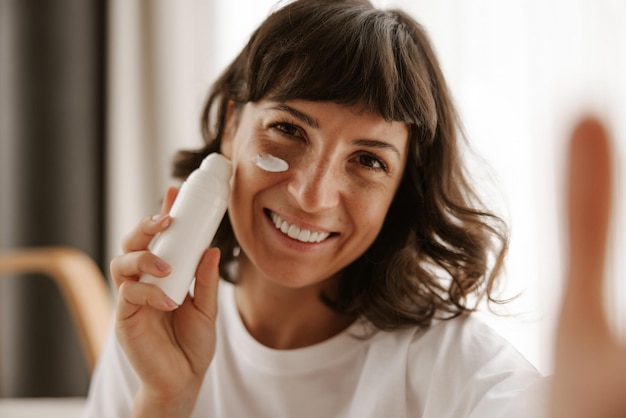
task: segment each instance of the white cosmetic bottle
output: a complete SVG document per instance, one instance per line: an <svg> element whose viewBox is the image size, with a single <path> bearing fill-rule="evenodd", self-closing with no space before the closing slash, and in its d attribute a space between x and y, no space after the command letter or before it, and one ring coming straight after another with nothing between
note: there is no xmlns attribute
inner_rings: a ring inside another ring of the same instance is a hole
<svg viewBox="0 0 626 418"><path fill-rule="evenodd" d="M183 302L189 290L202 255L211 243L227 208L230 189L229 181L232 174L232 163L219 153L212 153L203 160L199 168L191 173L181 187L170 212L172 223L166 230L154 237L150 245L150 251L171 265L171 273L166 277L160 279L145 273L139 281L157 285L175 302L180 306Z"/></svg>

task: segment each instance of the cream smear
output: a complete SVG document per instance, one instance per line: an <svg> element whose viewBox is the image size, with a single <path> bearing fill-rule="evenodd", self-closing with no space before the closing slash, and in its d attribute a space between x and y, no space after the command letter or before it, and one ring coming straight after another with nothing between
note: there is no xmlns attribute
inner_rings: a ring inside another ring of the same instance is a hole
<svg viewBox="0 0 626 418"><path fill-rule="evenodd" d="M289 166L287 162L277 157L273 156L269 154L257 154L255 161L256 165L263 170L269 172L283 172L288 170Z"/></svg>

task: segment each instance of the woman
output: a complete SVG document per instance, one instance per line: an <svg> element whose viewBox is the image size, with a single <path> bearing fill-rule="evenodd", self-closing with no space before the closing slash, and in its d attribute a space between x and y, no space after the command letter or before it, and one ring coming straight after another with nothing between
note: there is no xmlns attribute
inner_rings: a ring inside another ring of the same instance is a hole
<svg viewBox="0 0 626 418"><path fill-rule="evenodd" d="M119 290L115 330L92 381L87 416L242 417L246 416L447 417L537 417L543 409L542 376L506 342L470 314L480 299L495 301L494 290L508 241L501 220L481 207L463 167L460 126L441 71L423 28L403 12L377 10L365 1L301 0L290 3L269 16L213 87L202 118L206 145L202 150L181 152L174 173L183 179L211 152L219 151L232 160L234 171L229 209L212 247L206 251L197 269L193 294L179 308L158 287L137 281L142 274L167 277L170 267L147 250L150 240L174 221L167 215L177 191L167 191L161 215L144 218L123 242L124 253L111 262L112 279ZM281 170L267 170L258 160L269 158L282 162Z"/></svg>

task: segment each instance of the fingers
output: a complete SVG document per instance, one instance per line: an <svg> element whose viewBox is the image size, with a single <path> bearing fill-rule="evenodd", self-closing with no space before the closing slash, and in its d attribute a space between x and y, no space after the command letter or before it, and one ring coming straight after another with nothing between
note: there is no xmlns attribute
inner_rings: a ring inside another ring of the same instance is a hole
<svg viewBox="0 0 626 418"><path fill-rule="evenodd" d="M110 266L111 275L115 286L119 288L124 281L131 280L137 280L142 274L146 273L156 277L162 277L167 276L170 272L170 266L147 250L150 243L156 234L162 232L170 226L172 220L168 213L172 206L178 192L177 188L169 187L166 193L162 205L161 214L146 217L141 220L133 230L126 237L122 242L122 246L124 254L113 259Z"/></svg>
<svg viewBox="0 0 626 418"><path fill-rule="evenodd" d="M178 189L174 187L169 187L166 192L162 205L161 210L161 214L168 214L170 211L173 204L178 193Z"/></svg>
<svg viewBox="0 0 626 418"><path fill-rule="evenodd" d="M178 193L176 188L170 186L166 192L162 205L160 214L144 217L139 223L122 241L122 248L124 253L135 251L145 250L156 234L163 231L171 224L172 220L168 214Z"/></svg>
<svg viewBox="0 0 626 418"><path fill-rule="evenodd" d="M155 285L133 281L126 281L120 285L118 296L117 315L118 321L124 321L132 316L143 307L147 306L162 311L171 311L179 306L173 301L160 289Z"/></svg>
<svg viewBox="0 0 626 418"><path fill-rule="evenodd" d="M578 263L577 267L594 268L588 272L601 275L606 245L611 203L611 162L609 140L605 130L599 121L592 118L586 118L581 121L572 135L570 153L569 218L571 262Z"/></svg>
<svg viewBox="0 0 626 418"><path fill-rule="evenodd" d="M603 317L603 275L611 208L612 176L610 141L603 125L594 117L586 117L580 121L573 133L570 144L569 167L568 213L569 241L569 279L568 288L574 304L587 307L591 316L597 318Z"/></svg>
<svg viewBox="0 0 626 418"><path fill-rule="evenodd" d="M113 281L118 290L117 317L119 323L131 317L143 308L148 307L161 311L172 311L179 306L172 300L159 288L151 284L139 282L139 278L146 273L155 277L166 277L171 271L171 267L164 261L149 251L148 247L154 236L168 228L172 221L168 214L172 207L178 191L175 187L170 187L165 194L160 215L146 216L123 241L122 246L124 254L113 259L110 268Z"/></svg>
<svg viewBox="0 0 626 418"><path fill-rule="evenodd" d="M218 248L212 248L205 251L197 269L194 293L194 303L195 307L214 321L217 314L217 291L219 280L219 271L218 267L220 258L220 252Z"/></svg>
<svg viewBox="0 0 626 418"><path fill-rule="evenodd" d="M147 249L149 244L156 234L165 230L170 225L172 220L170 216L168 215L159 214L159 215L148 216L142 219L131 232L124 239L122 243L122 248L124 253L143 250Z"/></svg>
<svg viewBox="0 0 626 418"><path fill-rule="evenodd" d="M141 275L146 274L156 277L166 277L171 271L171 266L161 259L148 251L136 251L114 258L111 263L110 268L112 278L115 286L118 287L125 281L130 280L137 280Z"/></svg>
<svg viewBox="0 0 626 418"><path fill-rule="evenodd" d="M138 280L139 276L144 273L150 274L156 277L163 277L170 273L170 266L162 260L147 250L149 244L154 236L158 233L166 229L171 223L171 218L167 215L157 215L144 218L125 239L122 245L124 254L114 258L111 262L110 269L112 280L115 286L118 287L126 280Z"/></svg>

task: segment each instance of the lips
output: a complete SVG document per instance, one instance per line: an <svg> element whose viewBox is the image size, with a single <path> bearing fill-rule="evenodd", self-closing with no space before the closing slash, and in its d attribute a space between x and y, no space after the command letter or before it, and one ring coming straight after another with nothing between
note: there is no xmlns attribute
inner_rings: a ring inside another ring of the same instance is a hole
<svg viewBox="0 0 626 418"><path fill-rule="evenodd" d="M306 243L318 243L323 241L329 237L332 234L328 232L304 229L289 223L273 212L269 212L270 217L276 228L293 239Z"/></svg>

